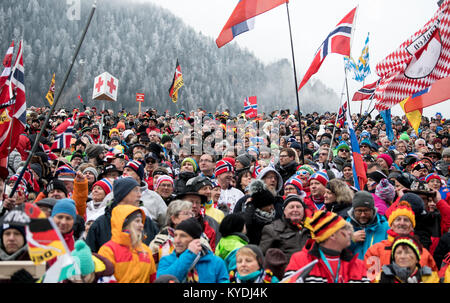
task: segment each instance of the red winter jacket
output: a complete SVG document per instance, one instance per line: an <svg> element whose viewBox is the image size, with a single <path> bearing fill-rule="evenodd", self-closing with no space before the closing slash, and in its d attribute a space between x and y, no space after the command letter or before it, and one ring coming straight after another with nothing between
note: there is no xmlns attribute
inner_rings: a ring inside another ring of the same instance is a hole
<svg viewBox="0 0 450 303"><path fill-rule="evenodd" d="M319 245L314 240L310 239L306 244L302 250L293 254L286 268L286 274L293 273L314 261L318 260L311 270L303 279L305 283L334 283L334 279L323 260L322 260L318 249ZM363 261L359 259L348 250L343 250L340 256L340 262L341 262L338 279L338 283L350 283L355 282L366 283L370 283L370 282L366 275L367 271ZM288 283L295 283L302 273L301 272L294 275L289 279Z"/></svg>

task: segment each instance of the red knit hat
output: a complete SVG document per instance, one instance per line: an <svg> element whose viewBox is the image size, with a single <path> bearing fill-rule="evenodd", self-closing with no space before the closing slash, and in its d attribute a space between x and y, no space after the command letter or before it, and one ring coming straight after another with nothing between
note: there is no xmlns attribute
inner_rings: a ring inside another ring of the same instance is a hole
<svg viewBox="0 0 450 303"><path fill-rule="evenodd" d="M101 187L104 191L107 196L112 190L112 185L110 181L108 179L104 178L100 180L93 184L93 187L97 186Z"/></svg>
<svg viewBox="0 0 450 303"><path fill-rule="evenodd" d="M392 205L386 210L385 215L388 219L389 226L392 226L392 222L398 217L401 216L405 216L409 218L412 223L412 224L414 228L416 223L415 220L415 214L411 207L411 206L408 202L401 199L400 198L400 202Z"/></svg>
<svg viewBox="0 0 450 303"><path fill-rule="evenodd" d="M234 172L234 168L232 164L230 162L223 160L221 160L216 163L215 172L215 177L217 177L222 174L226 172Z"/></svg>
<svg viewBox="0 0 450 303"><path fill-rule="evenodd" d="M381 158L381 159L385 160L389 168L392 165L393 161L392 157L390 155L386 154L381 154L379 155L378 155L377 159Z"/></svg>

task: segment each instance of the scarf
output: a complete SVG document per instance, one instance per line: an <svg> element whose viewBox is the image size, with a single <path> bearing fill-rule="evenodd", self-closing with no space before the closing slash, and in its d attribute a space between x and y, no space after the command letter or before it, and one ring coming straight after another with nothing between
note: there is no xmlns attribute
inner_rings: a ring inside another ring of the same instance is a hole
<svg viewBox="0 0 450 303"><path fill-rule="evenodd" d="M320 210L324 207L324 196L321 196L317 198L311 195L311 199L314 203L317 209Z"/></svg>
<svg viewBox="0 0 450 303"><path fill-rule="evenodd" d="M198 273L196 268L196 264L197 264L201 257L205 256L208 252L208 248L203 245L202 244L202 249L201 251L196 257L191 265L186 277L185 283L199 283L199 278Z"/></svg>
<svg viewBox="0 0 450 303"><path fill-rule="evenodd" d="M299 230L297 231L302 231L303 229L303 222L301 221L294 220L296 221L294 221L290 219L286 218L285 217L286 222L297 229Z"/></svg>
<svg viewBox="0 0 450 303"><path fill-rule="evenodd" d="M243 276L236 272L231 271L230 274L230 280L231 282L240 283L272 283L273 273L268 269L265 270L261 269L247 275Z"/></svg>
<svg viewBox="0 0 450 303"><path fill-rule="evenodd" d="M271 223L275 217L275 210L273 210L269 213L261 210L262 209L256 208L255 212L255 216L257 220L258 221L265 224Z"/></svg>
<svg viewBox="0 0 450 303"><path fill-rule="evenodd" d="M389 242L393 243L394 239L398 236L400 235L398 234L391 229L390 229L387 231L388 237ZM408 235L414 236L414 233L412 232Z"/></svg>

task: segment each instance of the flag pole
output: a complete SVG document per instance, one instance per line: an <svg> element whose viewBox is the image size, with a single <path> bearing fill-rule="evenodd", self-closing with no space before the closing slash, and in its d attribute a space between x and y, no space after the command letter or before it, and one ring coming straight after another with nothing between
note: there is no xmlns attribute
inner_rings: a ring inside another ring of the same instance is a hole
<svg viewBox="0 0 450 303"><path fill-rule="evenodd" d="M300 108L299 101L298 88L296 71L294 53L292 35L290 19L288 4L289 3L287 0L286 4L288 23L289 27L290 39L292 56L295 85L296 97L297 106L297 110L299 125L300 134L301 146L302 155L301 156L302 164L305 164L304 155L304 149L303 136L302 125Z"/></svg>
<svg viewBox="0 0 450 303"><path fill-rule="evenodd" d="M86 25L83 33L76 49L70 66L65 75L64 80L56 98L53 103L48 113L39 133L37 135L31 150L21 172L12 189L9 197L12 198L18 186L22 179L26 169L28 166L36 150L40 140L40 138L45 129L46 125L47 125L52 114L60 98L63 90L70 74L79 52L92 19L96 9L96 5L97 1L95 1L93 5Z"/></svg>

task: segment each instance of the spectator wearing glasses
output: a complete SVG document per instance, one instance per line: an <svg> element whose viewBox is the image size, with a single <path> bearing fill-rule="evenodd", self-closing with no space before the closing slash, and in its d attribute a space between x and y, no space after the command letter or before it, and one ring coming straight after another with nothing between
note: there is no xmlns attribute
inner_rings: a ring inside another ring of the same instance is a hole
<svg viewBox="0 0 450 303"><path fill-rule="evenodd" d="M354 231L350 248L354 255L358 254L359 259L364 260L364 256L368 248L372 245L387 239L387 231L389 227L386 217L378 214L375 205L373 196L369 192L363 191L359 191L353 196L352 207L348 212L347 222L352 224Z"/></svg>
<svg viewBox="0 0 450 303"><path fill-rule="evenodd" d="M199 160L199 168L200 172L199 175L202 176L207 177L210 179L214 179L214 171L216 163L214 159L213 155L205 153L203 154L202 154Z"/></svg>
<svg viewBox="0 0 450 303"><path fill-rule="evenodd" d="M279 158L279 163L276 164L275 168L280 174L282 178L284 184L290 177L296 173L296 171L298 164L295 160L295 155L296 157L295 151L291 148L285 148L280 151Z"/></svg>
<svg viewBox="0 0 450 303"><path fill-rule="evenodd" d="M344 165L347 161L351 161L350 152L350 148L348 144L344 142L342 142L335 148L336 155L333 159L333 163L337 166L335 167L340 171L342 171Z"/></svg>

